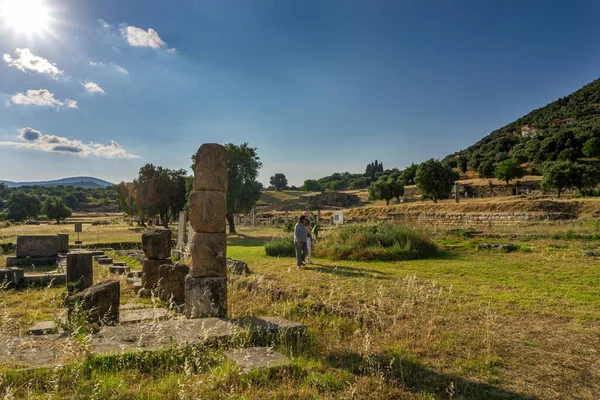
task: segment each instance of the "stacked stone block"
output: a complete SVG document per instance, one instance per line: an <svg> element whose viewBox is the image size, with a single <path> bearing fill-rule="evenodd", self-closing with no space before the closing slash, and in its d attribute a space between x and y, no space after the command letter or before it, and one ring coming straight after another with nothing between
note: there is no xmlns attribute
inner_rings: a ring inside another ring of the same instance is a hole
<svg viewBox="0 0 600 400"><path fill-rule="evenodd" d="M155 290L159 281L159 269L161 265L172 264L170 257L171 253L171 231L166 229L157 229L151 232L142 234L142 246L144 254L146 258L143 262L141 283L143 288L149 291Z"/></svg>
<svg viewBox="0 0 600 400"><path fill-rule="evenodd" d="M190 249L192 261L189 273L185 281L185 314L189 318L222 317L226 316L227 304L227 269L226 246L226 195L228 183L227 172L227 154L225 148L218 144L204 144L199 149L196 155L196 162L194 168L194 190L190 196L190 212L189 216L190 224L194 232L191 242Z"/></svg>

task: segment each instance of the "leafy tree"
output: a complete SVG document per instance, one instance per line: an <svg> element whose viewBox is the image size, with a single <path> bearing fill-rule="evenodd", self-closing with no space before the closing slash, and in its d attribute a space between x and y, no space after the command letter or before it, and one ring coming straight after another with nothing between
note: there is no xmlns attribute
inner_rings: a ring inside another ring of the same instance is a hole
<svg viewBox="0 0 600 400"><path fill-rule="evenodd" d="M72 212L71 209L64 204L62 198L58 197L46 197L42 206L42 213L46 215L49 219L54 220L59 224L61 219L63 220L71 216Z"/></svg>
<svg viewBox="0 0 600 400"><path fill-rule="evenodd" d="M490 178L494 177L495 170L495 166L493 161L489 160L483 160L479 165L477 171L478 176L481 178Z"/></svg>
<svg viewBox="0 0 600 400"><path fill-rule="evenodd" d="M282 173L276 173L275 175L271 176L270 180L270 184L278 191L284 190L286 189L288 184L286 176Z"/></svg>
<svg viewBox="0 0 600 400"><path fill-rule="evenodd" d="M79 204L79 202L76 196L72 193L70 194L68 194L63 200L66 206L72 209L74 209L78 208Z"/></svg>
<svg viewBox="0 0 600 400"><path fill-rule="evenodd" d="M380 173L384 171L383 166L383 164L378 162L378 160L375 160L374 162L367 165L365 173L365 176L369 177L371 181L375 181L378 172Z"/></svg>
<svg viewBox="0 0 600 400"><path fill-rule="evenodd" d="M517 160L511 158L503 161L499 163L496 167L495 171L495 175L496 179L505 181L508 186L510 180L521 178L524 176L524 171L520 164L519 164Z"/></svg>
<svg viewBox="0 0 600 400"><path fill-rule="evenodd" d="M600 141L597 137L593 137L588 140L587 140L583 146L582 150L583 154L590 158L595 157L600 157Z"/></svg>
<svg viewBox="0 0 600 400"><path fill-rule="evenodd" d="M400 202L400 196L401 198L404 194L404 187L403 183L399 174L390 177L387 181L387 185L389 186L392 196L396 198L397 202Z"/></svg>
<svg viewBox="0 0 600 400"><path fill-rule="evenodd" d="M379 179L372 183L369 187L369 195L371 199L376 200L385 200L387 205L389 205L389 201L394 197L392 190L387 180Z"/></svg>
<svg viewBox="0 0 600 400"><path fill-rule="evenodd" d="M559 199L563 190L577 187L582 181L582 170L579 165L570 161L558 161L556 162L550 162L546 164L543 170L543 178L541 184L542 190L547 190L553 188L557 190Z"/></svg>
<svg viewBox="0 0 600 400"><path fill-rule="evenodd" d="M21 191L11 193L6 202L5 215L6 219L14 221L23 221L29 218L37 218L41 209L41 203L38 197L34 195L30 195Z"/></svg>
<svg viewBox="0 0 600 400"><path fill-rule="evenodd" d="M228 156L228 180L227 203L227 219L229 226L229 232L233 234L236 233L234 221L234 215L240 213L249 213L261 196L262 185L257 181L258 171L262 166L262 164L255 148L249 147L247 142L241 145L230 144L225 145Z"/></svg>
<svg viewBox="0 0 600 400"><path fill-rule="evenodd" d="M118 186L117 195L117 206L119 210L125 213L130 217L133 217L136 213L135 201L133 183L122 182L116 186Z"/></svg>
<svg viewBox="0 0 600 400"><path fill-rule="evenodd" d="M466 157L462 156L461 155L458 159L457 157L457 167L460 172L465 173L467 172L468 164L467 166L468 160Z"/></svg>
<svg viewBox="0 0 600 400"><path fill-rule="evenodd" d="M450 168L444 165L439 161L431 159L418 166L415 178L416 185L420 192L426 197L432 199L435 204L440 199L449 197L454 183L458 178L458 174Z"/></svg>
<svg viewBox="0 0 600 400"><path fill-rule="evenodd" d="M363 189L368 187L369 185L369 181L367 177L361 177L351 180L349 183L349 188L353 190Z"/></svg>
<svg viewBox="0 0 600 400"><path fill-rule="evenodd" d="M345 182L341 180L337 181L333 181L329 183L329 189L332 191L336 191L345 190L346 188Z"/></svg>
<svg viewBox="0 0 600 400"><path fill-rule="evenodd" d="M320 191L323 189L322 188L318 181L313 179L307 179L309 180L305 180L303 185L302 188L303 191Z"/></svg>
<svg viewBox="0 0 600 400"><path fill-rule="evenodd" d="M168 224L172 216L183 210L186 203L186 174L185 170L172 170L151 164L145 164L140 170L137 178L130 187L124 184L119 185L120 192L118 201L121 209L130 214L134 210L139 217L142 225L147 217L159 215L164 227L168 229Z"/></svg>
<svg viewBox="0 0 600 400"><path fill-rule="evenodd" d="M418 165L413 163L408 167L406 168L400 173L401 179L403 186L415 185L416 184L415 179L418 166Z"/></svg>

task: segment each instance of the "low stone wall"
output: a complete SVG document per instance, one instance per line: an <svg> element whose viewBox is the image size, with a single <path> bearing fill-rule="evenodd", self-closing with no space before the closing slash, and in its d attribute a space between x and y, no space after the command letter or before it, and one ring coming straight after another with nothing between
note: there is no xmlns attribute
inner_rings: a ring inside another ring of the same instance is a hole
<svg viewBox="0 0 600 400"><path fill-rule="evenodd" d="M396 221L407 221L416 222L422 224L445 225L453 226L460 225L512 225L526 223L546 221L557 221L574 219L577 217L566 213L527 213L523 212L503 213L455 213L433 212L399 212L388 214L389 218Z"/></svg>

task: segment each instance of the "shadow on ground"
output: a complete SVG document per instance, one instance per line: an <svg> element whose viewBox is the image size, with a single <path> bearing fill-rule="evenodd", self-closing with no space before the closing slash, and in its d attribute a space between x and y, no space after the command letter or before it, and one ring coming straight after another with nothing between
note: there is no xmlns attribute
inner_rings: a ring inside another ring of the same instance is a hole
<svg viewBox="0 0 600 400"><path fill-rule="evenodd" d="M489 384L470 381L460 377L441 374L412 361L403 359L399 356L376 354L365 355L354 352L331 353L327 359L327 363L332 367L346 370L358 376L369 375L376 373L385 375L388 381L394 381L406 390L417 393L423 392L436 394L443 398L485 399L500 400L510 399L525 400L534 400L536 397L515 393Z"/></svg>
<svg viewBox="0 0 600 400"><path fill-rule="evenodd" d="M324 273L328 273L340 276L351 277L371 278L384 280L385 279L391 279L384 275L388 275L381 271L373 269L361 268L346 266L336 265L334 266L322 264L310 264L303 268L307 270L312 270Z"/></svg>
<svg viewBox="0 0 600 400"><path fill-rule="evenodd" d="M227 244L231 246L253 247L257 247L264 246L265 244L273 239L273 236L249 236L241 234L232 234L234 235L229 234L227 237Z"/></svg>

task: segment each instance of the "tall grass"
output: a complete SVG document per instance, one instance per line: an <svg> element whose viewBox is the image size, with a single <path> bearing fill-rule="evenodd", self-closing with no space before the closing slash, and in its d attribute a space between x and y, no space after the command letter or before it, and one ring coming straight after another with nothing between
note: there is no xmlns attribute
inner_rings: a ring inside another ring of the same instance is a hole
<svg viewBox="0 0 600 400"><path fill-rule="evenodd" d="M370 223L368 224L360 224L346 225L328 235L316 248L315 255L336 260L355 260L359 261L378 260L409 260L430 257L436 254L438 248L423 232L412 227L389 223Z"/></svg>
<svg viewBox="0 0 600 400"><path fill-rule="evenodd" d="M277 238L279 239L274 239L265 245L265 251L267 256L276 257L295 257L295 250L294 243L292 238Z"/></svg>

